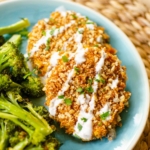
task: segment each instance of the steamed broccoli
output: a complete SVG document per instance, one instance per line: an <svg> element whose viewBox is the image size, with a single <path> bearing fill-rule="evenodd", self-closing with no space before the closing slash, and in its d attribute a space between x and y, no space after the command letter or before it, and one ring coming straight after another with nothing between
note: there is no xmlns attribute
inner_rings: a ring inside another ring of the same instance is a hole
<svg viewBox="0 0 150 150"><path fill-rule="evenodd" d="M38 77L31 74L23 54L19 51L18 46L20 45L21 41L21 36L19 35L13 35L5 44L0 47L0 73L3 74L8 74L11 78L12 80L16 82L21 83L24 88L23 92L28 95L32 97L39 97L44 95L44 92L42 91L43 87L43 85ZM25 77L27 78L24 78Z"/></svg>
<svg viewBox="0 0 150 150"><path fill-rule="evenodd" d="M0 27L0 35L9 34L10 33L14 33L23 29L29 26L30 24L29 20L26 18L22 18L21 20L15 23L8 26L2 27Z"/></svg>
<svg viewBox="0 0 150 150"><path fill-rule="evenodd" d="M39 146L41 147L41 150L47 150L45 149L49 147L49 144L51 148L54 148L52 150L56 149L57 146L59 146L59 142L55 139L54 139L49 135L54 131L54 127L49 125L50 120L51 119L44 116L46 115L42 116L41 114L47 114L48 116L48 112L44 106L39 106L39 110L37 105L35 108L28 100L24 100L23 98L22 102L17 102L16 97L21 97L20 93L19 95L19 92L17 96L17 92L11 91L9 91L5 93L7 94L1 94L0 99L0 118L12 121L16 126L13 132L9 135L9 139L7 136L8 131L5 131L3 127L4 126L3 124L5 123L0 123L2 124L1 126L0 133L5 132L6 136L7 137L2 139L6 141L2 143L9 143L7 144L3 144L12 148L12 150L22 150L26 148L33 148ZM1 149L4 150L6 149Z"/></svg>

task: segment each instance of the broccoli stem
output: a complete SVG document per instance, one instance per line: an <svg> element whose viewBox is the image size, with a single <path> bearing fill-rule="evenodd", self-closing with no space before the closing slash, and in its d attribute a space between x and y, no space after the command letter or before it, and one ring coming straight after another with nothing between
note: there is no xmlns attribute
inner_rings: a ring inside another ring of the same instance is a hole
<svg viewBox="0 0 150 150"><path fill-rule="evenodd" d="M31 141L27 138L24 139L24 140L20 142L16 145L14 145L16 146L10 149L12 150L24 150L24 149L30 142Z"/></svg>
<svg viewBox="0 0 150 150"><path fill-rule="evenodd" d="M0 113L0 118L11 120L13 122L17 125L19 126L24 130L31 136L32 136L33 132L30 128L26 127L23 123L19 121L17 117L13 115L1 112Z"/></svg>
<svg viewBox="0 0 150 150"><path fill-rule="evenodd" d="M19 46L21 44L22 38L21 40L21 35L17 34L14 34L7 42L3 44L0 48L3 49L4 47L7 48L8 44L8 43L12 43L16 46ZM13 46L13 45L12 44L12 46Z"/></svg>
<svg viewBox="0 0 150 150"><path fill-rule="evenodd" d="M17 34L14 34L4 45L8 42L12 43L17 46L19 46L21 44L22 38L21 40L21 35Z"/></svg>
<svg viewBox="0 0 150 150"><path fill-rule="evenodd" d="M5 125L4 120L1 120L0 125L1 129L0 134L0 150L2 150L6 149L8 141L9 136L7 132L6 126Z"/></svg>
<svg viewBox="0 0 150 150"><path fill-rule="evenodd" d="M26 106L34 116L35 116L42 121L45 126L45 127L49 128L49 125L45 119L34 110L31 103L27 103L27 106Z"/></svg>
<svg viewBox="0 0 150 150"><path fill-rule="evenodd" d="M46 136L53 132L53 129L49 126L50 127L45 126L45 124L38 118L32 114L21 107L16 106L18 105L13 104L5 99L6 98L0 97L0 109L2 109L6 111L6 112L11 114L15 116L19 119L25 122L26 122L34 128L34 132L32 136L32 142L35 144L37 144L45 139Z"/></svg>
<svg viewBox="0 0 150 150"><path fill-rule="evenodd" d="M29 20L27 18L23 18L23 19L15 23L8 26L2 27L0 29L0 35L12 33L14 33L23 29L29 26L30 24Z"/></svg>

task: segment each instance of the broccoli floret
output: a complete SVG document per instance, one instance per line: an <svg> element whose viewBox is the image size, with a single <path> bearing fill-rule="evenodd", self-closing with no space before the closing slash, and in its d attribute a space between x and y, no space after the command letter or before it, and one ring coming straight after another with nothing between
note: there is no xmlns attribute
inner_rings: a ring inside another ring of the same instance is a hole
<svg viewBox="0 0 150 150"><path fill-rule="evenodd" d="M47 136L45 141L40 143L40 144L36 146L32 144L30 144L27 148L26 146L26 150L55 150L59 148L60 144L56 138L54 138L50 135L48 136Z"/></svg>
<svg viewBox="0 0 150 150"><path fill-rule="evenodd" d="M28 101L22 101L21 103L17 102L16 97L17 93L14 94L14 91L10 91L6 92L6 95L2 94L1 93L0 100L0 118L5 119L12 121L15 125L20 127L27 134L22 134L23 136L23 140L19 140L21 139L20 136L19 137L16 130L15 134L13 134L17 136L12 136L11 135L11 139L9 139L10 142L13 147L14 150L21 150L27 146L34 145L32 146L36 146L41 145L43 149L43 143L46 143L46 145L50 145L56 148L59 142L56 140L55 144L53 144L51 143L55 141L48 142L48 137L55 129L54 127L49 125L48 121L42 116L38 113L38 109L42 114L46 113L45 108L44 106L43 108L43 112L45 113L42 113L41 105L39 110L37 105L34 110L34 106ZM19 138L19 139L17 139L17 137Z"/></svg>
<svg viewBox="0 0 150 150"><path fill-rule="evenodd" d="M0 73L5 73L9 74L13 77L17 78L24 75L23 73L22 75L22 70L24 66L24 61L23 63L24 58L22 53L20 53L17 47L21 42L21 36L19 35L15 35L11 37L10 40L9 40L4 44L0 47Z"/></svg>
<svg viewBox="0 0 150 150"><path fill-rule="evenodd" d="M30 24L29 20L26 18L22 18L21 20L15 23L8 26L2 27L0 29L0 35L12 33L14 33L23 29L29 26Z"/></svg>
<svg viewBox="0 0 150 150"><path fill-rule="evenodd" d="M20 83L23 87L23 88L22 92L32 97L40 97L44 95L43 89L43 85L39 77L32 75L27 65L27 63L25 59L23 54L19 51L18 47L20 43L21 39L21 36L19 35L13 35L5 44L0 47L0 73L3 74L8 74L11 78L14 81Z"/></svg>
<svg viewBox="0 0 150 150"><path fill-rule="evenodd" d="M6 74L0 74L0 91L8 91L12 89L14 89L18 91L19 90L21 90L22 86L19 84L12 81L10 77Z"/></svg>
<svg viewBox="0 0 150 150"><path fill-rule="evenodd" d="M9 139L10 134L11 135L15 128L15 124L12 122L8 120L4 119L0 119L0 150L4 150L8 147Z"/></svg>
<svg viewBox="0 0 150 150"><path fill-rule="evenodd" d="M31 75L29 76L22 82L21 83L21 84L23 88L23 92L27 95L29 95L31 97L40 97L44 95L44 91L40 89L43 89L43 85L41 81L38 77L32 76Z"/></svg>

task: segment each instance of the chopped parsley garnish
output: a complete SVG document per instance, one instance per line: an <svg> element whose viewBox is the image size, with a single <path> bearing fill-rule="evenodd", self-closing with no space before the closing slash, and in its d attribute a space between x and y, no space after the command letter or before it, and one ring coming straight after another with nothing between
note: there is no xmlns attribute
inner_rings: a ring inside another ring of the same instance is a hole
<svg viewBox="0 0 150 150"><path fill-rule="evenodd" d="M63 63L64 62L68 62L69 60L67 56L66 55L62 56Z"/></svg>
<svg viewBox="0 0 150 150"><path fill-rule="evenodd" d="M93 83L93 79L88 79L88 84L92 85L91 84Z"/></svg>
<svg viewBox="0 0 150 150"><path fill-rule="evenodd" d="M78 134L73 134L74 137L80 139L81 139L80 136L76 135Z"/></svg>
<svg viewBox="0 0 150 150"><path fill-rule="evenodd" d="M81 131L82 130L82 126L79 122L78 124L78 130Z"/></svg>
<svg viewBox="0 0 150 150"><path fill-rule="evenodd" d="M74 69L76 73L80 73L79 72L80 69L75 66Z"/></svg>
<svg viewBox="0 0 150 150"><path fill-rule="evenodd" d="M105 83L105 80L98 74L95 80L98 82Z"/></svg>
<svg viewBox="0 0 150 150"><path fill-rule="evenodd" d="M42 32L43 37L44 36L46 36L46 31L44 29Z"/></svg>
<svg viewBox="0 0 150 150"><path fill-rule="evenodd" d="M47 44L45 49L47 52L50 48L49 44L48 46Z"/></svg>
<svg viewBox="0 0 150 150"><path fill-rule="evenodd" d="M89 86L88 88L85 89L90 93L93 93L94 91L92 87L93 86Z"/></svg>
<svg viewBox="0 0 150 150"><path fill-rule="evenodd" d="M102 120L106 120L106 119L110 114L110 112L108 111L100 115L100 117Z"/></svg>
<svg viewBox="0 0 150 150"><path fill-rule="evenodd" d="M80 119L84 122L88 121L87 120L87 118L84 118L84 117Z"/></svg>
<svg viewBox="0 0 150 150"><path fill-rule="evenodd" d="M52 30L51 28L50 34L53 35L55 31L55 28L53 28Z"/></svg>
<svg viewBox="0 0 150 150"><path fill-rule="evenodd" d="M46 41L46 45L45 50L47 50L47 52L50 48L50 38Z"/></svg>
<svg viewBox="0 0 150 150"><path fill-rule="evenodd" d="M80 87L77 89L77 92L82 93L84 92L84 89Z"/></svg>
<svg viewBox="0 0 150 150"><path fill-rule="evenodd" d="M86 19L89 20L89 19L86 15Z"/></svg>
<svg viewBox="0 0 150 150"><path fill-rule="evenodd" d="M98 47L100 45L96 44L95 43L94 47Z"/></svg>
<svg viewBox="0 0 150 150"><path fill-rule="evenodd" d="M61 51L61 49L56 50L59 51Z"/></svg>
<svg viewBox="0 0 150 150"><path fill-rule="evenodd" d="M54 19L52 18L48 19L51 21L54 21Z"/></svg>
<svg viewBox="0 0 150 150"><path fill-rule="evenodd" d="M86 24L93 24L95 23L91 21L87 21Z"/></svg>
<svg viewBox="0 0 150 150"><path fill-rule="evenodd" d="M66 105L72 105L72 100L69 98L65 98L64 101Z"/></svg>
<svg viewBox="0 0 150 150"><path fill-rule="evenodd" d="M64 97L64 95L59 95L58 97L59 99L63 99Z"/></svg>
<svg viewBox="0 0 150 150"><path fill-rule="evenodd" d="M77 19L77 16L74 14L72 14L72 17L75 19Z"/></svg>
<svg viewBox="0 0 150 150"><path fill-rule="evenodd" d="M83 30L78 30L79 34L82 34L83 32Z"/></svg>
<svg viewBox="0 0 150 150"><path fill-rule="evenodd" d="M50 44L50 38L48 39L47 40L46 44Z"/></svg>

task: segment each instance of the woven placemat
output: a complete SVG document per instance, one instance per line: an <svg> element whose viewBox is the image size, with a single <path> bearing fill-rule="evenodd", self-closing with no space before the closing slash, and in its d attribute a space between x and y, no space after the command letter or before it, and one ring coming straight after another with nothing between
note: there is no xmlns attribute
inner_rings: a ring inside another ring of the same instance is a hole
<svg viewBox="0 0 150 150"><path fill-rule="evenodd" d="M70 0L87 6L102 14L114 22L119 28L123 30L126 35L128 36L135 46L141 57L145 65L149 80L149 84L150 82L150 8L140 2L136 0ZM134 149L135 150L150 150L150 113L144 131ZM0 2L3 1L5 0L0 0Z"/></svg>
<svg viewBox="0 0 150 150"><path fill-rule="evenodd" d="M102 14L111 20L127 35L135 46L141 57L145 65L149 80L149 84L150 82L150 8L145 5L142 3L136 0L69 0L72 1L77 2L89 7ZM150 113L144 131L134 149L135 150L150 150Z"/></svg>

